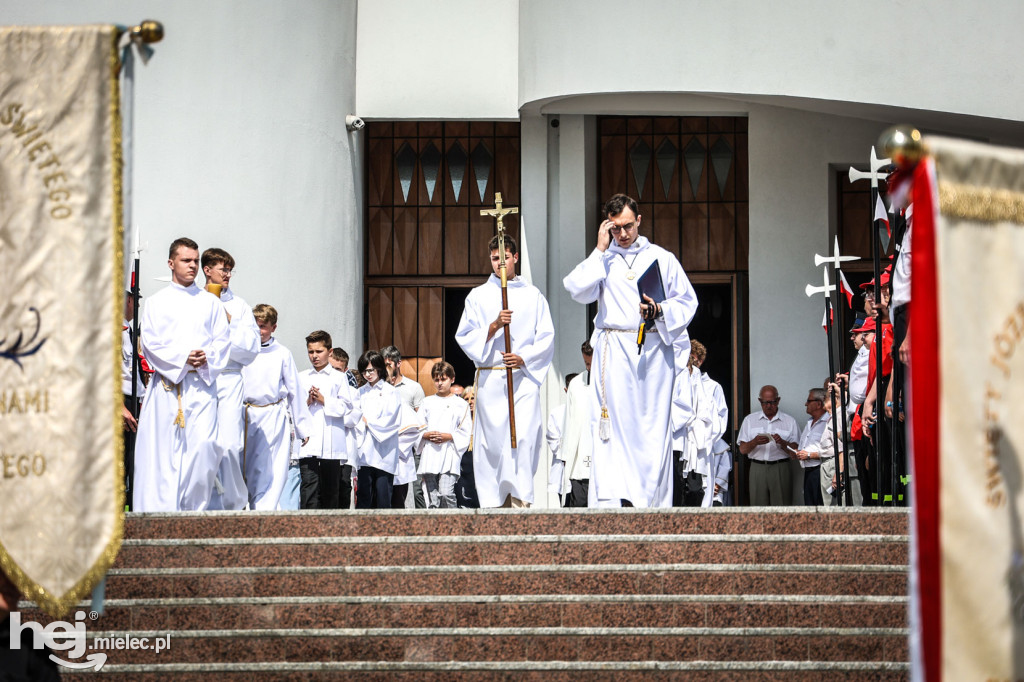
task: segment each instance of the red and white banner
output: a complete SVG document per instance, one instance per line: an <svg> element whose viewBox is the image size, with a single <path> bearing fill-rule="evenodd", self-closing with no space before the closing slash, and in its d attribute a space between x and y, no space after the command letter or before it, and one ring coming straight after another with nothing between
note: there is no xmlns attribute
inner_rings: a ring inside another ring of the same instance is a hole
<svg viewBox="0 0 1024 682"><path fill-rule="evenodd" d="M1016 353L1024 337L1024 151L932 137L927 142L932 158L919 164L914 177L913 270L909 328L911 341L910 408L914 479L914 529L917 551L915 573L924 680L953 682L1024 679L1024 418L1024 346Z"/></svg>

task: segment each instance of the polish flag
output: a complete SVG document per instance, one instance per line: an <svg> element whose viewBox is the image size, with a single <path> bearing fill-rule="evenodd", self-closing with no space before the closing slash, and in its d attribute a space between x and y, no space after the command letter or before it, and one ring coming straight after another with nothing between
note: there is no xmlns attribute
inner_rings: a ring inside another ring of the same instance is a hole
<svg viewBox="0 0 1024 682"><path fill-rule="evenodd" d="M889 220L889 215L881 199L879 194L876 198L876 203L874 219L876 221L884 221L889 237L891 238L892 234L891 228Z"/></svg>
<svg viewBox="0 0 1024 682"><path fill-rule="evenodd" d="M839 269L840 285L842 291L845 295L848 302L848 305L852 310L853 306L853 302L854 292L846 279L844 273Z"/></svg>

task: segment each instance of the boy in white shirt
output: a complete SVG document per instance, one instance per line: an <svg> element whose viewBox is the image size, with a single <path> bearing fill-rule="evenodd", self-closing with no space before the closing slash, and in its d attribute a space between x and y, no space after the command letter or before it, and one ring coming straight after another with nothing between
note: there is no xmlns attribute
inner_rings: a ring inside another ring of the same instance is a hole
<svg viewBox="0 0 1024 682"><path fill-rule="evenodd" d="M423 433L417 450L420 462L418 472L422 477L428 501L428 508L457 508L455 486L459 476L462 456L468 448L472 432L472 416L467 402L452 393L452 384L455 378L455 370L449 362L441 361L434 364L431 371L437 394L424 398L419 412L428 429Z"/></svg>
<svg viewBox="0 0 1024 682"><path fill-rule="evenodd" d="M300 372L299 381L303 397L312 417L308 441L300 448L301 494L301 508L349 508L351 497L352 465L354 461L354 436L351 431L359 422L361 415L356 406L355 394L344 375L333 368L328 362L332 345L330 334L318 329L306 337L307 352L313 368Z"/></svg>
<svg viewBox="0 0 1024 682"><path fill-rule="evenodd" d="M277 510L287 478L291 457L291 426L288 416L289 410L293 416L296 437L305 442L309 430L311 417L299 385L298 374L292 354L272 337L277 327L278 312L271 305L259 304L252 310L260 333L260 352L254 360L242 370L245 400L245 445L242 460L250 510Z"/></svg>

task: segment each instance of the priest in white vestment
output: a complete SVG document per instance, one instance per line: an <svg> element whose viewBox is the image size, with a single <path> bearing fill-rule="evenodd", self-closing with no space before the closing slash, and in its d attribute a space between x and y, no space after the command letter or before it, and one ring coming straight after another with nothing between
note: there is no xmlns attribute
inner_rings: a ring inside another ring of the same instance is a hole
<svg viewBox="0 0 1024 682"><path fill-rule="evenodd" d="M476 367L476 414L474 426L473 455L476 486L481 507L526 506L534 503L534 478L540 462L544 421L541 413L540 390L554 353L554 329L547 302L538 289L515 276L515 266L518 261L517 247L513 239L505 237L509 309L503 310L497 237L489 245L494 275L469 293L456 335L457 342ZM506 368L512 368L517 447L511 448ZM510 329L512 353L505 353L503 327L507 323Z"/></svg>
<svg viewBox="0 0 1024 682"><path fill-rule="evenodd" d="M198 246L191 239L181 238L172 243L168 263L171 270L171 284L149 298L141 319L140 339L144 354L155 372L144 401L137 434L134 488L134 511L207 510L220 458L217 442L217 378L229 362L230 334L225 312L217 297L199 288L194 282L199 266Z"/></svg>
<svg viewBox="0 0 1024 682"><path fill-rule="evenodd" d="M221 450L222 457L218 470L219 487L215 485L209 509L242 510L249 503L249 494L242 468L242 454L245 437L245 400L242 369L254 360L260 352L260 334L251 307L229 287L236 261L223 249L211 248L203 251L201 265L208 285L212 283L221 287L219 297L229 321L231 345L228 364L217 379L218 405L218 434L217 443Z"/></svg>
<svg viewBox="0 0 1024 682"><path fill-rule="evenodd" d="M674 382L676 377L673 343L684 334L697 309L697 297L676 256L639 235L641 218L635 201L626 195L615 195L606 204L595 250L562 281L575 301L585 304L599 302L591 344L595 352L591 385L597 399L598 411L591 468L590 506L669 507L672 501L672 434L670 421ZM666 294L664 301L641 300L636 281L656 262ZM645 343L638 353L638 331L645 316L649 320Z"/></svg>

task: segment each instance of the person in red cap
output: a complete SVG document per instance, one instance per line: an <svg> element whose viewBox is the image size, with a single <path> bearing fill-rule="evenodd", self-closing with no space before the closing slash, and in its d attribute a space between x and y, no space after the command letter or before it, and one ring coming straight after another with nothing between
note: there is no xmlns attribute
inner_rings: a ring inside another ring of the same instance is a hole
<svg viewBox="0 0 1024 682"><path fill-rule="evenodd" d="M865 504L878 504L895 501L894 491L890 490L891 468L891 434L885 419L879 419L875 409L875 404L879 396L884 396L891 376L893 361L892 352L893 336L888 307L891 294L889 268L880 275L881 289L879 293L879 304L874 306L873 291L869 289L865 300L871 302L865 306L874 316L869 320L876 328L881 327L881 337L877 333L869 348L868 391L860 415L866 434L874 446L876 437L878 450L882 455L882 461L876 465L874 458L874 447L866 462L866 470L861 477L877 481L878 472L875 467L881 467L882 490L874 490L870 498L865 495ZM882 342L882 367L880 381L876 382L877 366L877 352L875 343ZM868 285L875 284L873 279Z"/></svg>

